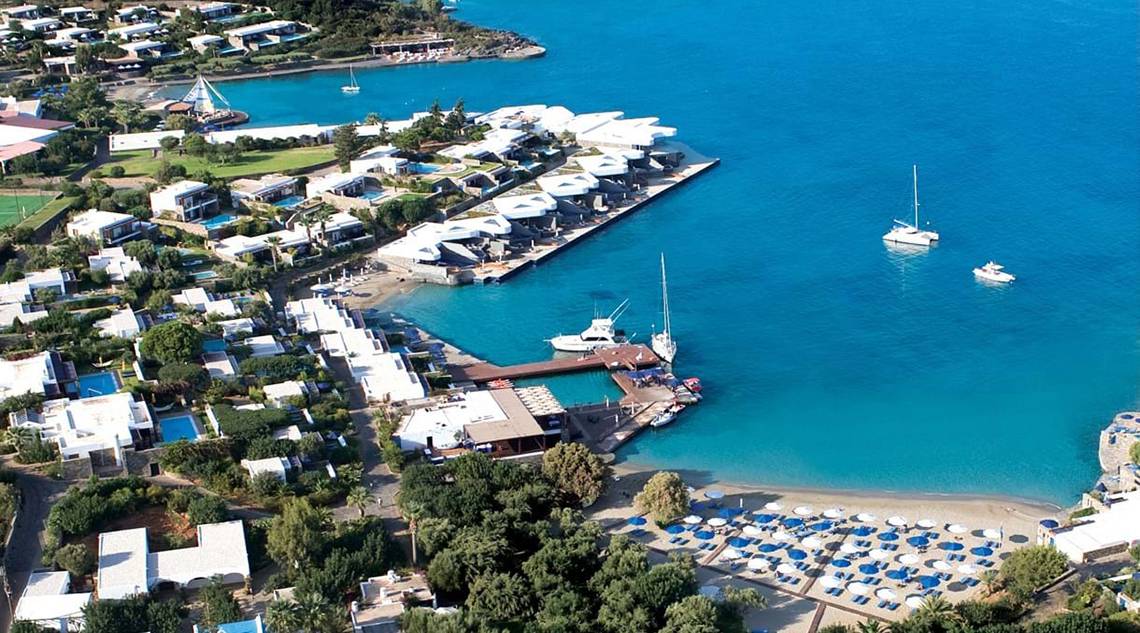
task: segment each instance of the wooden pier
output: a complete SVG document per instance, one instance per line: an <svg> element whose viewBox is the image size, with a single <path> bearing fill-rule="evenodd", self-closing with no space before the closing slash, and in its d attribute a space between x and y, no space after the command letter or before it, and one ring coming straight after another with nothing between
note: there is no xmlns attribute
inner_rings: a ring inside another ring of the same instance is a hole
<svg viewBox="0 0 1140 633"><path fill-rule="evenodd" d="M454 381L469 381L477 383L484 383L496 380L529 378L601 369L618 370L631 370L655 366L660 363L660 359L645 345L638 344L599 349L581 357L560 358L544 361L501 367L488 362L464 366L450 366L449 370Z"/></svg>

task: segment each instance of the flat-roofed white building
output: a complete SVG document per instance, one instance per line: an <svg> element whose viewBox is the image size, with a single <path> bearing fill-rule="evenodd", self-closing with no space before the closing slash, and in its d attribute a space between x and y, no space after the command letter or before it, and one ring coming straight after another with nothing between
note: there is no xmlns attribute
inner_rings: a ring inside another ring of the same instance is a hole
<svg viewBox="0 0 1140 633"><path fill-rule="evenodd" d="M331 173L309 181L306 187L306 195L311 198L319 196L324 193L352 197L360 195L364 190L364 177L358 174L348 173Z"/></svg>
<svg viewBox="0 0 1140 633"><path fill-rule="evenodd" d="M272 335L264 335L260 336L249 337L243 340L242 344L250 349L250 357L264 357L280 355L284 353L285 349L279 341Z"/></svg>
<svg viewBox="0 0 1140 633"><path fill-rule="evenodd" d="M239 369L234 357L225 352L209 352L202 355L203 364L211 378L217 378L223 380L233 380L239 377Z"/></svg>
<svg viewBox="0 0 1140 633"><path fill-rule="evenodd" d="M65 633L82 629L84 622L83 608L92 602L92 593L70 593L70 574L66 571L41 572L31 574L17 604L13 617L15 621L33 622L49 630Z"/></svg>
<svg viewBox="0 0 1140 633"><path fill-rule="evenodd" d="M97 254L88 257L90 270L103 270L107 272L111 281L115 283L125 283L130 274L143 271L143 267L137 259L126 254L122 247L102 248Z"/></svg>
<svg viewBox="0 0 1140 633"><path fill-rule="evenodd" d="M452 146L441 150L439 154L458 160L466 158L472 158L479 159L491 157L503 159L512 157L523 141L532 136L531 132L519 129L500 128L487 131L482 140L466 144Z"/></svg>
<svg viewBox="0 0 1140 633"><path fill-rule="evenodd" d="M153 438L154 432L153 414L146 402L137 402L131 393L114 393L74 400L68 399L47 400L43 405L42 413L27 412L11 414L12 425L38 430L43 439L57 444L61 456L65 459L90 458L95 465L123 465L123 450L137 445L148 445Z"/></svg>
<svg viewBox="0 0 1140 633"><path fill-rule="evenodd" d="M0 358L0 400L29 393L42 394L50 398L54 398L77 392L75 385L77 378L74 367L70 362L64 362L57 352L46 351L28 357L10 360Z"/></svg>
<svg viewBox="0 0 1140 633"><path fill-rule="evenodd" d="M195 287L185 289L179 293L172 296L174 303L188 306L198 312L209 314L217 314L223 316L238 316L240 311L232 299L215 299L209 292L202 288Z"/></svg>
<svg viewBox="0 0 1140 633"><path fill-rule="evenodd" d="M241 465L247 470L251 478L268 473L283 482L287 481L288 474L292 468L289 459L282 457L272 457L263 459L251 460L242 459Z"/></svg>
<svg viewBox="0 0 1140 633"><path fill-rule="evenodd" d="M22 280L0 284L0 303L6 303L31 302L35 300L35 293L39 290L51 290L61 297L68 295L68 283L74 280L70 272L57 268L53 268L27 273Z"/></svg>
<svg viewBox="0 0 1140 633"><path fill-rule="evenodd" d="M471 391L437 400L425 408L413 408L401 422L394 437L402 450L435 452L456 449L479 450L496 456L524 454L543 451L559 440L565 411L547 388L532 388ZM547 425L539 424L540 419Z"/></svg>
<svg viewBox="0 0 1140 633"><path fill-rule="evenodd" d="M298 191L298 178L281 174L269 174L256 179L245 178L235 180L230 183L231 196L235 205L244 202L260 202L270 204L297 195Z"/></svg>
<svg viewBox="0 0 1140 633"><path fill-rule="evenodd" d="M149 225L140 221L133 216L126 214L91 209L75 216L67 223L66 230L68 235L74 237L87 237L103 245L115 245L142 236Z"/></svg>
<svg viewBox="0 0 1140 633"><path fill-rule="evenodd" d="M227 339L232 339L237 337L242 334L252 333L255 328L253 320L249 318L240 318L222 321L218 321L217 325L221 326L223 331L223 337Z"/></svg>
<svg viewBox="0 0 1140 633"><path fill-rule="evenodd" d="M264 386L262 390L266 398L266 402L271 405L277 407L283 407L288 405L290 399L299 397L306 398L309 392L308 388L304 382L291 380Z"/></svg>
<svg viewBox="0 0 1140 633"><path fill-rule="evenodd" d="M560 198L569 198L583 196L598 187L599 183L598 179L589 173L581 172L567 172L541 176L535 180L541 189L552 196Z"/></svg>
<svg viewBox="0 0 1140 633"><path fill-rule="evenodd" d="M543 216L557 208L557 201L547 192L516 195L502 195L493 199L492 203L496 211L508 220L516 220L533 218Z"/></svg>
<svg viewBox="0 0 1140 633"><path fill-rule="evenodd" d="M361 174L372 172L379 172L391 175L406 173L409 161L404 158L398 157L399 149L390 145L384 145L367 149L354 160L350 162L350 173Z"/></svg>
<svg viewBox="0 0 1140 633"><path fill-rule="evenodd" d="M77 43L94 41L97 37L98 33L92 29L84 27L70 27L61 29L54 31L52 39L44 41L48 45L70 49Z"/></svg>
<svg viewBox="0 0 1140 633"><path fill-rule="evenodd" d="M190 11L198 13L207 21L211 21L216 20L230 16L240 11L240 6L234 3L216 1L212 2L208 2L189 8Z"/></svg>
<svg viewBox="0 0 1140 633"><path fill-rule="evenodd" d="M7 19L12 20L28 20L40 18L42 13L38 5L30 4L25 4L11 7L7 7L0 10Z"/></svg>
<svg viewBox="0 0 1140 633"><path fill-rule="evenodd" d="M424 574L418 573L402 576L391 570L386 575L371 578L360 584L360 598L352 603L350 610L354 633L373 633L398 630L400 618L407 609L418 606L435 606L435 596Z"/></svg>
<svg viewBox="0 0 1140 633"><path fill-rule="evenodd" d="M443 257L442 246L444 242L459 242L487 238L506 237L512 233L511 221L499 214L448 220L442 223L426 222L409 229L405 236L378 248L377 256L410 261L416 263L439 263Z"/></svg>
<svg viewBox="0 0 1140 633"><path fill-rule="evenodd" d="M360 385L369 401L398 402L423 398L427 393L422 380L400 354L388 352L384 342L367 329L355 328L342 330L321 335L321 346L330 356L343 357L356 383Z"/></svg>
<svg viewBox="0 0 1140 633"><path fill-rule="evenodd" d="M157 32L161 30L161 26L152 22L140 22L123 26L107 30L107 37L117 39L127 42L144 38L149 35Z"/></svg>
<svg viewBox="0 0 1140 633"><path fill-rule="evenodd" d="M256 51L282 43L299 39L304 37L305 33L299 33L299 27L297 23L289 20L273 20L265 22L228 30L224 33L231 45L250 51Z"/></svg>
<svg viewBox="0 0 1140 633"><path fill-rule="evenodd" d="M330 299L320 298L310 298L287 302L285 309L286 316L293 321L298 332L305 334L340 331L357 327L348 311L338 305Z"/></svg>
<svg viewBox="0 0 1140 633"><path fill-rule="evenodd" d="M308 253L310 244L309 238L301 231L285 229L257 236L236 235L210 243L214 252L225 259L236 260L242 260L248 256L268 260L266 256L271 249L275 250L280 260L286 263L292 263L294 255L302 256Z"/></svg>
<svg viewBox="0 0 1140 633"><path fill-rule="evenodd" d="M23 324L27 324L48 316L48 311L44 309L35 307L25 303L2 303L0 306L0 327L9 327L14 324L17 320Z"/></svg>
<svg viewBox="0 0 1140 633"><path fill-rule="evenodd" d="M183 222L192 222L214 214L219 210L218 197L206 183L189 180L182 180L156 190L150 194L151 209L155 215L168 214Z"/></svg>
<svg viewBox="0 0 1140 633"><path fill-rule="evenodd" d="M105 336L132 339L140 335L146 328L144 321L128 306L113 312L108 318L96 321L93 325Z"/></svg>
<svg viewBox="0 0 1140 633"><path fill-rule="evenodd" d="M197 529L197 546L154 553L149 551L146 527L99 534L98 568L96 589L100 599L122 599L144 594L165 584L192 589L206 586L214 576L219 576L224 584L244 583L250 571L242 520L236 520L220 523L199 525Z"/></svg>
<svg viewBox="0 0 1140 633"><path fill-rule="evenodd" d="M89 22L99 19L94 10L81 6L73 6L71 7L64 7L59 10L59 14L63 20L77 24Z"/></svg>
<svg viewBox="0 0 1140 633"><path fill-rule="evenodd" d="M598 178L609 177L618 177L627 175L630 170L627 158L619 154L603 153L599 154L573 157L574 161L588 173Z"/></svg>
<svg viewBox="0 0 1140 633"><path fill-rule="evenodd" d="M20 25L23 29L37 33L43 33L53 31L62 27L62 22L58 19L51 17L42 17L39 18L19 20Z"/></svg>
<svg viewBox="0 0 1140 633"><path fill-rule="evenodd" d="M1071 526L1047 527L1044 520L1039 528L1038 542L1053 546L1066 555L1073 563L1081 563L1127 549L1140 541L1140 490L1107 496L1105 506L1094 514L1081 518ZM1047 522L1052 526L1056 522Z"/></svg>
<svg viewBox="0 0 1140 633"><path fill-rule="evenodd" d="M363 222L355 216L346 212L338 212L333 214L322 223L313 223L308 228L314 238L330 248L337 248L359 239L367 237Z"/></svg>

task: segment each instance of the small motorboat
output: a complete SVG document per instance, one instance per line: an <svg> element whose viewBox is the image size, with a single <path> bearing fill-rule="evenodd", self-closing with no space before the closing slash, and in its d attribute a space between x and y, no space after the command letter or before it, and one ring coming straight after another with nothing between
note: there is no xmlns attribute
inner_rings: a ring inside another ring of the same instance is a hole
<svg viewBox="0 0 1140 633"><path fill-rule="evenodd" d="M654 428L659 428L667 425L673 422L677 416L686 406L680 403L675 403L667 409L656 415L650 422L650 426Z"/></svg>
<svg viewBox="0 0 1140 633"><path fill-rule="evenodd" d="M975 277L981 280L994 283L1009 283L1015 280L1015 276L1005 271L1003 266L993 261L989 262L978 268L973 269L973 273Z"/></svg>
<svg viewBox="0 0 1140 633"><path fill-rule="evenodd" d="M691 391L697 393L701 392L703 388L699 378L697 377L684 378L683 385Z"/></svg>
<svg viewBox="0 0 1140 633"><path fill-rule="evenodd" d="M556 351L580 353L593 351L597 349L618 346L627 342L623 333L614 327L615 323L629 306L628 298L620 304L608 317L600 318L594 318L588 328L577 335L560 335L552 338L548 341Z"/></svg>

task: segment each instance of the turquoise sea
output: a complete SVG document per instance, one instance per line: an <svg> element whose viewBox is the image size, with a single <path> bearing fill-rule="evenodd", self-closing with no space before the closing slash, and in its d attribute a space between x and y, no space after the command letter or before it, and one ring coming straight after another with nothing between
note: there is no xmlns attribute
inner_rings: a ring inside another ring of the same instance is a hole
<svg viewBox="0 0 1140 633"><path fill-rule="evenodd" d="M593 312L632 299L623 327L647 337L658 316L657 253L668 254L679 373L703 378L707 400L664 431L644 434L623 451L624 458L654 465L701 470L730 480L801 486L1018 495L1067 504L1096 477L1096 435L1116 410L1137 406L1140 375L1140 119L1137 115L1137 4L1115 0L768 2L648 2L463 0L459 17L530 34L550 49L545 59L358 71L361 95L340 95L341 72L221 84L226 97L260 124L356 121L372 110L392 119L463 96L470 111L524 103L563 104L576 111L621 110L632 116L659 115L690 146L723 161L722 166L542 266L497 287L424 288L394 307L441 336L499 364L545 358L545 337L582 328ZM924 215L942 234L942 244L924 255L892 255L879 240L892 218L909 214L912 163L918 163ZM993 257L1020 277L1011 288L983 287L970 271ZM570 401L604 397L604 379L561 380L558 392Z"/></svg>

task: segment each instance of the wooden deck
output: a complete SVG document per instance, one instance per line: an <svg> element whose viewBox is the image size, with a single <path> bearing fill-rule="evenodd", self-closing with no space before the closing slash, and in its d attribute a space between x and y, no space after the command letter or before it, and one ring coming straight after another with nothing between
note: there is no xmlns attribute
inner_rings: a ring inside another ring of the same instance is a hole
<svg viewBox="0 0 1140 633"><path fill-rule="evenodd" d="M581 357L560 358L552 360L501 367L490 363L482 363L466 366L452 366L448 368L455 382L467 380L477 383L485 383L495 380L528 378L600 369L624 369L629 370L657 366L661 361L647 346L638 344L601 349Z"/></svg>

